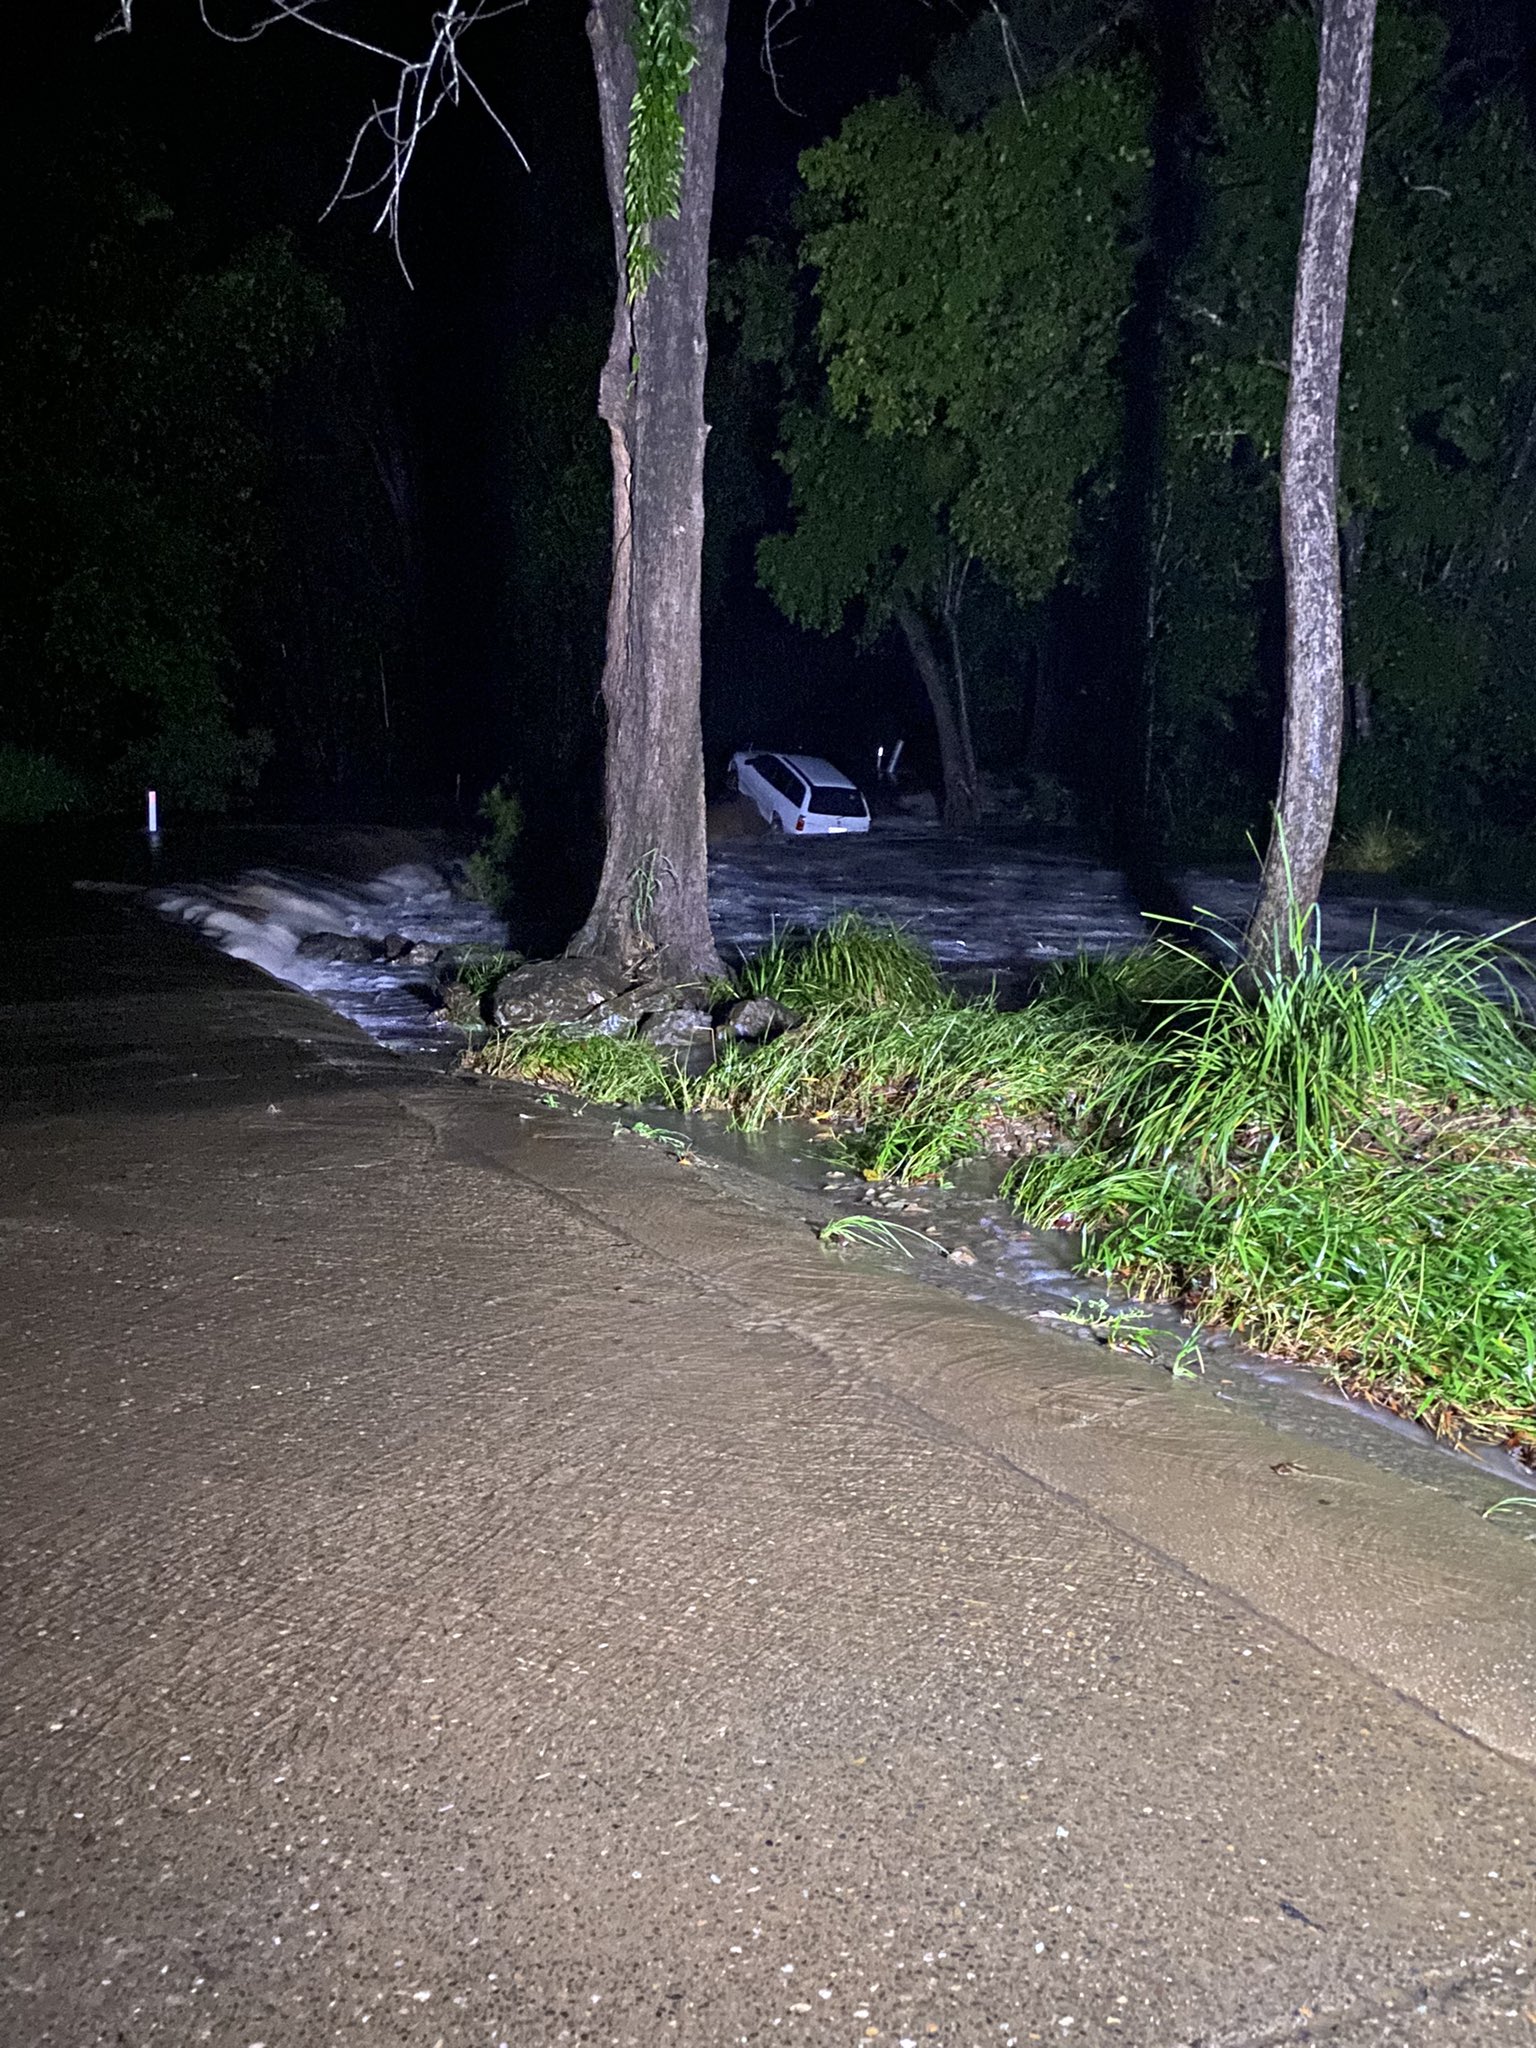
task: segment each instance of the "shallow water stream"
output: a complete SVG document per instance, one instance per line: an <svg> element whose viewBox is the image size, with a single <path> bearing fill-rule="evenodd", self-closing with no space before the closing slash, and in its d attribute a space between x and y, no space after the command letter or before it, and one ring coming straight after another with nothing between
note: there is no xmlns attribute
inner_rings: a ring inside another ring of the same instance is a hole
<svg viewBox="0 0 1536 2048"><path fill-rule="evenodd" d="M836 1215L871 1214L901 1226L905 1250L860 1248L846 1255L895 1262L914 1276L1014 1314L1050 1318L1085 1341L1145 1352L1149 1369L1196 1376L1218 1397L1258 1408L1281 1426L1348 1445L1444 1485L1449 1466L1536 1490L1536 1473L1496 1450L1447 1456L1412 1424L1346 1400L1314 1373L1248 1352L1220 1334L1198 1338L1173 1310L1133 1302L1070 1271L1074 1244L1054 1234L1027 1232L995 1193L996 1174L978 1162L955 1170L952 1188L874 1189L828 1160L828 1148L803 1126L785 1124L753 1136L731 1131L712 1118L662 1118L705 1157L745 1168L793 1192L818 1224ZM1147 930L1116 871L1071 854L951 837L936 828L886 821L869 838L736 842L711 853L712 915L723 952L745 956L789 926L818 926L845 910L901 922L966 986L1020 976L1078 952L1115 952L1145 941ZM463 1034L434 1016L429 974L420 964L350 963L305 955L300 943L320 932L443 946L499 943L506 934L489 912L460 895L448 865L402 861L367 881L348 882L297 867L247 869L228 881L180 883L150 892L157 909L193 925L214 945L321 999L401 1056L447 1069L457 1063ZM1431 929L1492 935L1508 923L1492 911L1354 891L1332 891L1325 907L1324 942L1334 953ZM1190 900L1217 930L1240 928L1252 885L1224 875L1186 876ZM648 1120L592 1107L584 1113L635 1126Z"/></svg>

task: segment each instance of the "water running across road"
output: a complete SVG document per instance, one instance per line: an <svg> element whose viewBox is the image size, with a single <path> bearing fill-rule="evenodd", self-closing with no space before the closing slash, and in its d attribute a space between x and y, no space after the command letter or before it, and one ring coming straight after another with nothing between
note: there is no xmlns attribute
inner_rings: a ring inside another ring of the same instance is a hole
<svg viewBox="0 0 1536 2048"><path fill-rule="evenodd" d="M716 932L726 956L749 956L789 927L817 927L849 911L907 928L962 986L985 987L995 976L1003 998L1047 963L1081 953L1110 955L1146 942L1149 932L1118 872L1080 854L947 834L937 827L887 820L868 838L732 842L711 852L711 897ZM394 1052L451 1065L463 1044L462 1033L437 1017L430 968L419 962L343 962L303 948L304 940L322 932L372 940L409 939L427 948L502 943L505 931L485 908L466 899L452 862L400 861L369 880L348 882L297 867L248 869L226 882L185 884L154 893L161 911L194 924L218 948L318 997ZM1071 1271L1072 1246L1023 1228L992 1192L992 1180L975 1161L941 1199L945 1239L969 1241L976 1263L953 1275L943 1260L928 1274L980 1300L1027 1315L1096 1319L1123 1311L1123 1298ZM1324 911L1324 943L1336 954L1430 930L1492 935L1508 927L1497 913L1404 896L1330 888ZM794 1127L741 1138L708 1119L693 1138L826 1208L825 1157ZM1218 1335L1200 1339L1214 1391L1236 1365L1263 1408L1295 1389L1338 1410L1351 1407L1306 1371L1256 1357ZM1239 930L1252 898L1250 881L1202 871L1182 878L1189 899L1212 930L1230 935ZM1174 1311L1138 1305L1133 1321L1172 1356L1188 1331ZM1426 1454L1422 1433L1384 1417L1411 1460ZM887 1198L849 1178L831 1206ZM1487 1465L1526 1485L1534 1476L1496 1453L1484 1453Z"/></svg>
<svg viewBox="0 0 1536 2048"><path fill-rule="evenodd" d="M818 927L845 911L899 923L931 951L946 971L969 984L1027 976L1055 959L1124 951L1146 942L1150 933L1118 871L1080 854L947 834L937 827L886 819L867 837L732 842L711 851L711 915L722 949L730 956L749 956L789 927ZM458 1039L434 1019L430 980L419 965L334 961L300 954L301 940L328 931L381 941L393 935L436 945L499 944L506 933L490 912L461 894L452 867L408 861L359 884L296 867L251 869L228 882L187 884L155 892L160 909L195 925L219 948L317 996L395 1052L439 1050ZM1356 951L1375 933L1389 943L1429 929L1491 936L1506 929L1510 919L1492 911L1377 890L1329 888L1324 905L1324 941L1331 953ZM1180 878L1201 920L1228 936L1240 929L1253 895L1249 879L1202 870ZM1520 931L1508 943L1536 954L1536 937Z"/></svg>

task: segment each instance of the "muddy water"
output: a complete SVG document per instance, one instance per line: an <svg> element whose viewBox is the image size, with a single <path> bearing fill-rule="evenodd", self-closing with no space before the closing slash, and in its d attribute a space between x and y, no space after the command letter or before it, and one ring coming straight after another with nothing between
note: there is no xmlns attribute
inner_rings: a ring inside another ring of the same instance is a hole
<svg viewBox="0 0 1536 2048"><path fill-rule="evenodd" d="M1536 1473L1493 1449L1446 1454L1412 1424L1348 1401L1317 1375L1250 1352L1218 1333L1198 1337L1172 1309L1137 1302L1072 1272L1073 1240L1025 1230L996 1193L996 1175L975 1161L956 1169L949 1189L879 1190L839 1171L810 1131L787 1124L747 1136L712 1121L651 1114L713 1161L767 1179L824 1222L836 1215L872 1214L903 1226L909 1255L865 1248L846 1256L890 1263L938 1287L1145 1357L1147 1371L1195 1377L1215 1398L1239 1403L1299 1434L1336 1443L1444 1486L1460 1468L1536 1491ZM743 957L789 926L817 926L846 911L898 921L928 946L950 975L964 982L1024 974L1076 952L1116 952L1145 940L1146 930L1117 872L1078 856L945 835L935 828L886 821L869 838L730 843L711 854L712 910L722 949ZM297 865L244 870L217 881L181 880L152 897L163 913L190 923L217 947L315 995L396 1052L446 1068L456 1063L463 1037L435 1019L421 969L307 959L298 950L306 935L329 931L381 939L392 932L432 944L499 943L504 929L458 891L452 864L408 843L382 871L347 881ZM1492 910L1335 889L1326 904L1324 939L1336 952L1429 929L1491 935L1509 922ZM1247 882L1207 873L1184 877L1190 897L1216 930L1239 928L1250 894ZM1530 933L1513 934L1515 945L1536 946ZM970 1259L944 1256L958 1244Z"/></svg>
<svg viewBox="0 0 1536 2048"><path fill-rule="evenodd" d="M998 1168L988 1161L961 1162L947 1185L900 1188L865 1183L856 1171L837 1166L834 1146L810 1126L785 1121L754 1133L736 1131L713 1116L619 1111L566 1104L591 1122L606 1117L663 1145L683 1137L705 1165L768 1182L817 1229L839 1217L868 1216L898 1225L899 1244L864 1241L835 1255L867 1270L896 1272L972 1302L1051 1327L1086 1344L1139 1360L1148 1374L1171 1375L1296 1437L1347 1452L1483 1508L1488 1478L1536 1497L1536 1470L1492 1446L1450 1450L1413 1422L1347 1397L1314 1371L1253 1351L1222 1331L1198 1332L1172 1307L1134 1300L1121 1290L1072 1270L1078 1241L1068 1234L1027 1230L997 1192Z"/></svg>

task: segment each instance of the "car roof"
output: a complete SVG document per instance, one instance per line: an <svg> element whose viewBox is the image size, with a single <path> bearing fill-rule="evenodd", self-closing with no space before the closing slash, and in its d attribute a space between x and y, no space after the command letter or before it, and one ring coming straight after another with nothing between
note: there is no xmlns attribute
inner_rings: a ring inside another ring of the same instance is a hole
<svg viewBox="0 0 1536 2048"><path fill-rule="evenodd" d="M851 779L822 757L766 748L749 751L771 754L793 768L807 781L818 786L857 788Z"/></svg>

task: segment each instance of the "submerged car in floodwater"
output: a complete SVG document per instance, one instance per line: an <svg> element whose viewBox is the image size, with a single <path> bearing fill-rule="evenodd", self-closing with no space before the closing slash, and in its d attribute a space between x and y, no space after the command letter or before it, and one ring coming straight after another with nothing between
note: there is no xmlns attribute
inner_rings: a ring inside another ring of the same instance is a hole
<svg viewBox="0 0 1536 2048"><path fill-rule="evenodd" d="M824 758L804 754L748 749L733 754L729 768L729 785L755 806L771 828L788 834L819 836L869 832L871 816L864 796L849 778Z"/></svg>

